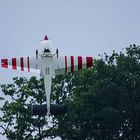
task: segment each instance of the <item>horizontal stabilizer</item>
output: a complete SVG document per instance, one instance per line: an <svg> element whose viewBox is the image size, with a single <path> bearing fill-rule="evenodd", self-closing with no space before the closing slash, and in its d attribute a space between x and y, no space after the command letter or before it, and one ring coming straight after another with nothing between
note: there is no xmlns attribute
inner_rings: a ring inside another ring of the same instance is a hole
<svg viewBox="0 0 140 140"><path fill-rule="evenodd" d="M32 115L46 116L45 115L47 114L47 105L45 104L41 104L43 105L36 105L32 106ZM64 105L51 104L50 106L50 110L51 114L56 115L62 115L66 113L67 109Z"/></svg>

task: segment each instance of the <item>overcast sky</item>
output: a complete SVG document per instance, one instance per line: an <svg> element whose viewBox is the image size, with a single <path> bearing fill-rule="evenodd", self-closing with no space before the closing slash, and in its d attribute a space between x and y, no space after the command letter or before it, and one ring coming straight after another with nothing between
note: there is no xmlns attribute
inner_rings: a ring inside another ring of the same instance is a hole
<svg viewBox="0 0 140 140"><path fill-rule="evenodd" d="M39 43L41 39L43 39L44 35L47 34L49 38L53 40L54 46L59 49L60 55L75 55L92 56L97 58L98 54L102 54L106 52L110 54L113 50L120 51L124 48L134 43L138 45L140 44L140 0L35 0L23 0L25 1L17 0L0 0L0 58L7 58L25 56L31 56L35 55L35 50L40 47ZM7 83L11 81L12 77L19 76L32 76L32 74L25 73L2 69L0 67L0 84Z"/></svg>

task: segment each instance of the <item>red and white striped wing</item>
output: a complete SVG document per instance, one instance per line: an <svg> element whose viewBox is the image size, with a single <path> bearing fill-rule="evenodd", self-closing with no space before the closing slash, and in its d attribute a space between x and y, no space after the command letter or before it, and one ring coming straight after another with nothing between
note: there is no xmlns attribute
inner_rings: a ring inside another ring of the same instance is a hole
<svg viewBox="0 0 140 140"><path fill-rule="evenodd" d="M73 72L81 69L86 68L92 67L93 63L93 59L92 57L72 56L61 56L59 57L54 57L52 62L55 75L65 74L65 73L69 72ZM11 69L24 71L29 72L39 73L39 72L35 70L41 70L41 58L31 57L23 58L25 57L21 57L19 58L5 59L1 59L1 66L4 68L9 68Z"/></svg>
<svg viewBox="0 0 140 140"><path fill-rule="evenodd" d="M60 56L58 59L56 58L53 59L53 67L55 71L55 75L56 75L64 74L68 72L73 72L81 69L86 68L92 67L93 63L93 58L91 57L87 57L77 56L79 57L71 56Z"/></svg>
<svg viewBox="0 0 140 140"><path fill-rule="evenodd" d="M37 69L36 70L41 68L41 64L40 59L36 59L36 57L33 57L29 58L31 57L23 58L25 57L21 57L19 58L5 59L1 59L1 67L5 68L9 68L11 69L24 71L29 72L36 72L33 70Z"/></svg>

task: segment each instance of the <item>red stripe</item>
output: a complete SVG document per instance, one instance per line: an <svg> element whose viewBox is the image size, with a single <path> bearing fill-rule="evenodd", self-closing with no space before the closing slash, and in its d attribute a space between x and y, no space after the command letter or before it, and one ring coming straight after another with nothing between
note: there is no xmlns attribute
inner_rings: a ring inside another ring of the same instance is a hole
<svg viewBox="0 0 140 140"><path fill-rule="evenodd" d="M12 58L12 69L17 69L17 63L16 58Z"/></svg>
<svg viewBox="0 0 140 140"><path fill-rule="evenodd" d="M82 57L80 56L78 56L78 70L82 69Z"/></svg>
<svg viewBox="0 0 140 140"><path fill-rule="evenodd" d="M21 71L24 71L24 60L22 56L20 59L20 63Z"/></svg>
<svg viewBox="0 0 140 140"><path fill-rule="evenodd" d="M1 62L1 66L4 68L8 68L8 59L2 59Z"/></svg>
<svg viewBox="0 0 140 140"><path fill-rule="evenodd" d="M93 58L91 57L86 57L87 68L91 67L93 64Z"/></svg>
<svg viewBox="0 0 140 140"><path fill-rule="evenodd" d="M65 73L67 73L67 56L65 56Z"/></svg>
<svg viewBox="0 0 140 140"><path fill-rule="evenodd" d="M27 57L27 62L28 72L30 72L30 64L29 57Z"/></svg>
<svg viewBox="0 0 140 140"><path fill-rule="evenodd" d="M74 56L71 56L71 72L75 71L74 70Z"/></svg>

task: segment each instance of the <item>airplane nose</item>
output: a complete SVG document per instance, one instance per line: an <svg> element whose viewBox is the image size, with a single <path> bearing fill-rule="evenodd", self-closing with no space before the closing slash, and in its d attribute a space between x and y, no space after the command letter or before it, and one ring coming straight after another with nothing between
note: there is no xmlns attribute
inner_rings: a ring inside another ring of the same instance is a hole
<svg viewBox="0 0 140 140"><path fill-rule="evenodd" d="M42 40L40 43L41 46L46 46L44 47L48 46L52 46L52 41L50 40Z"/></svg>

